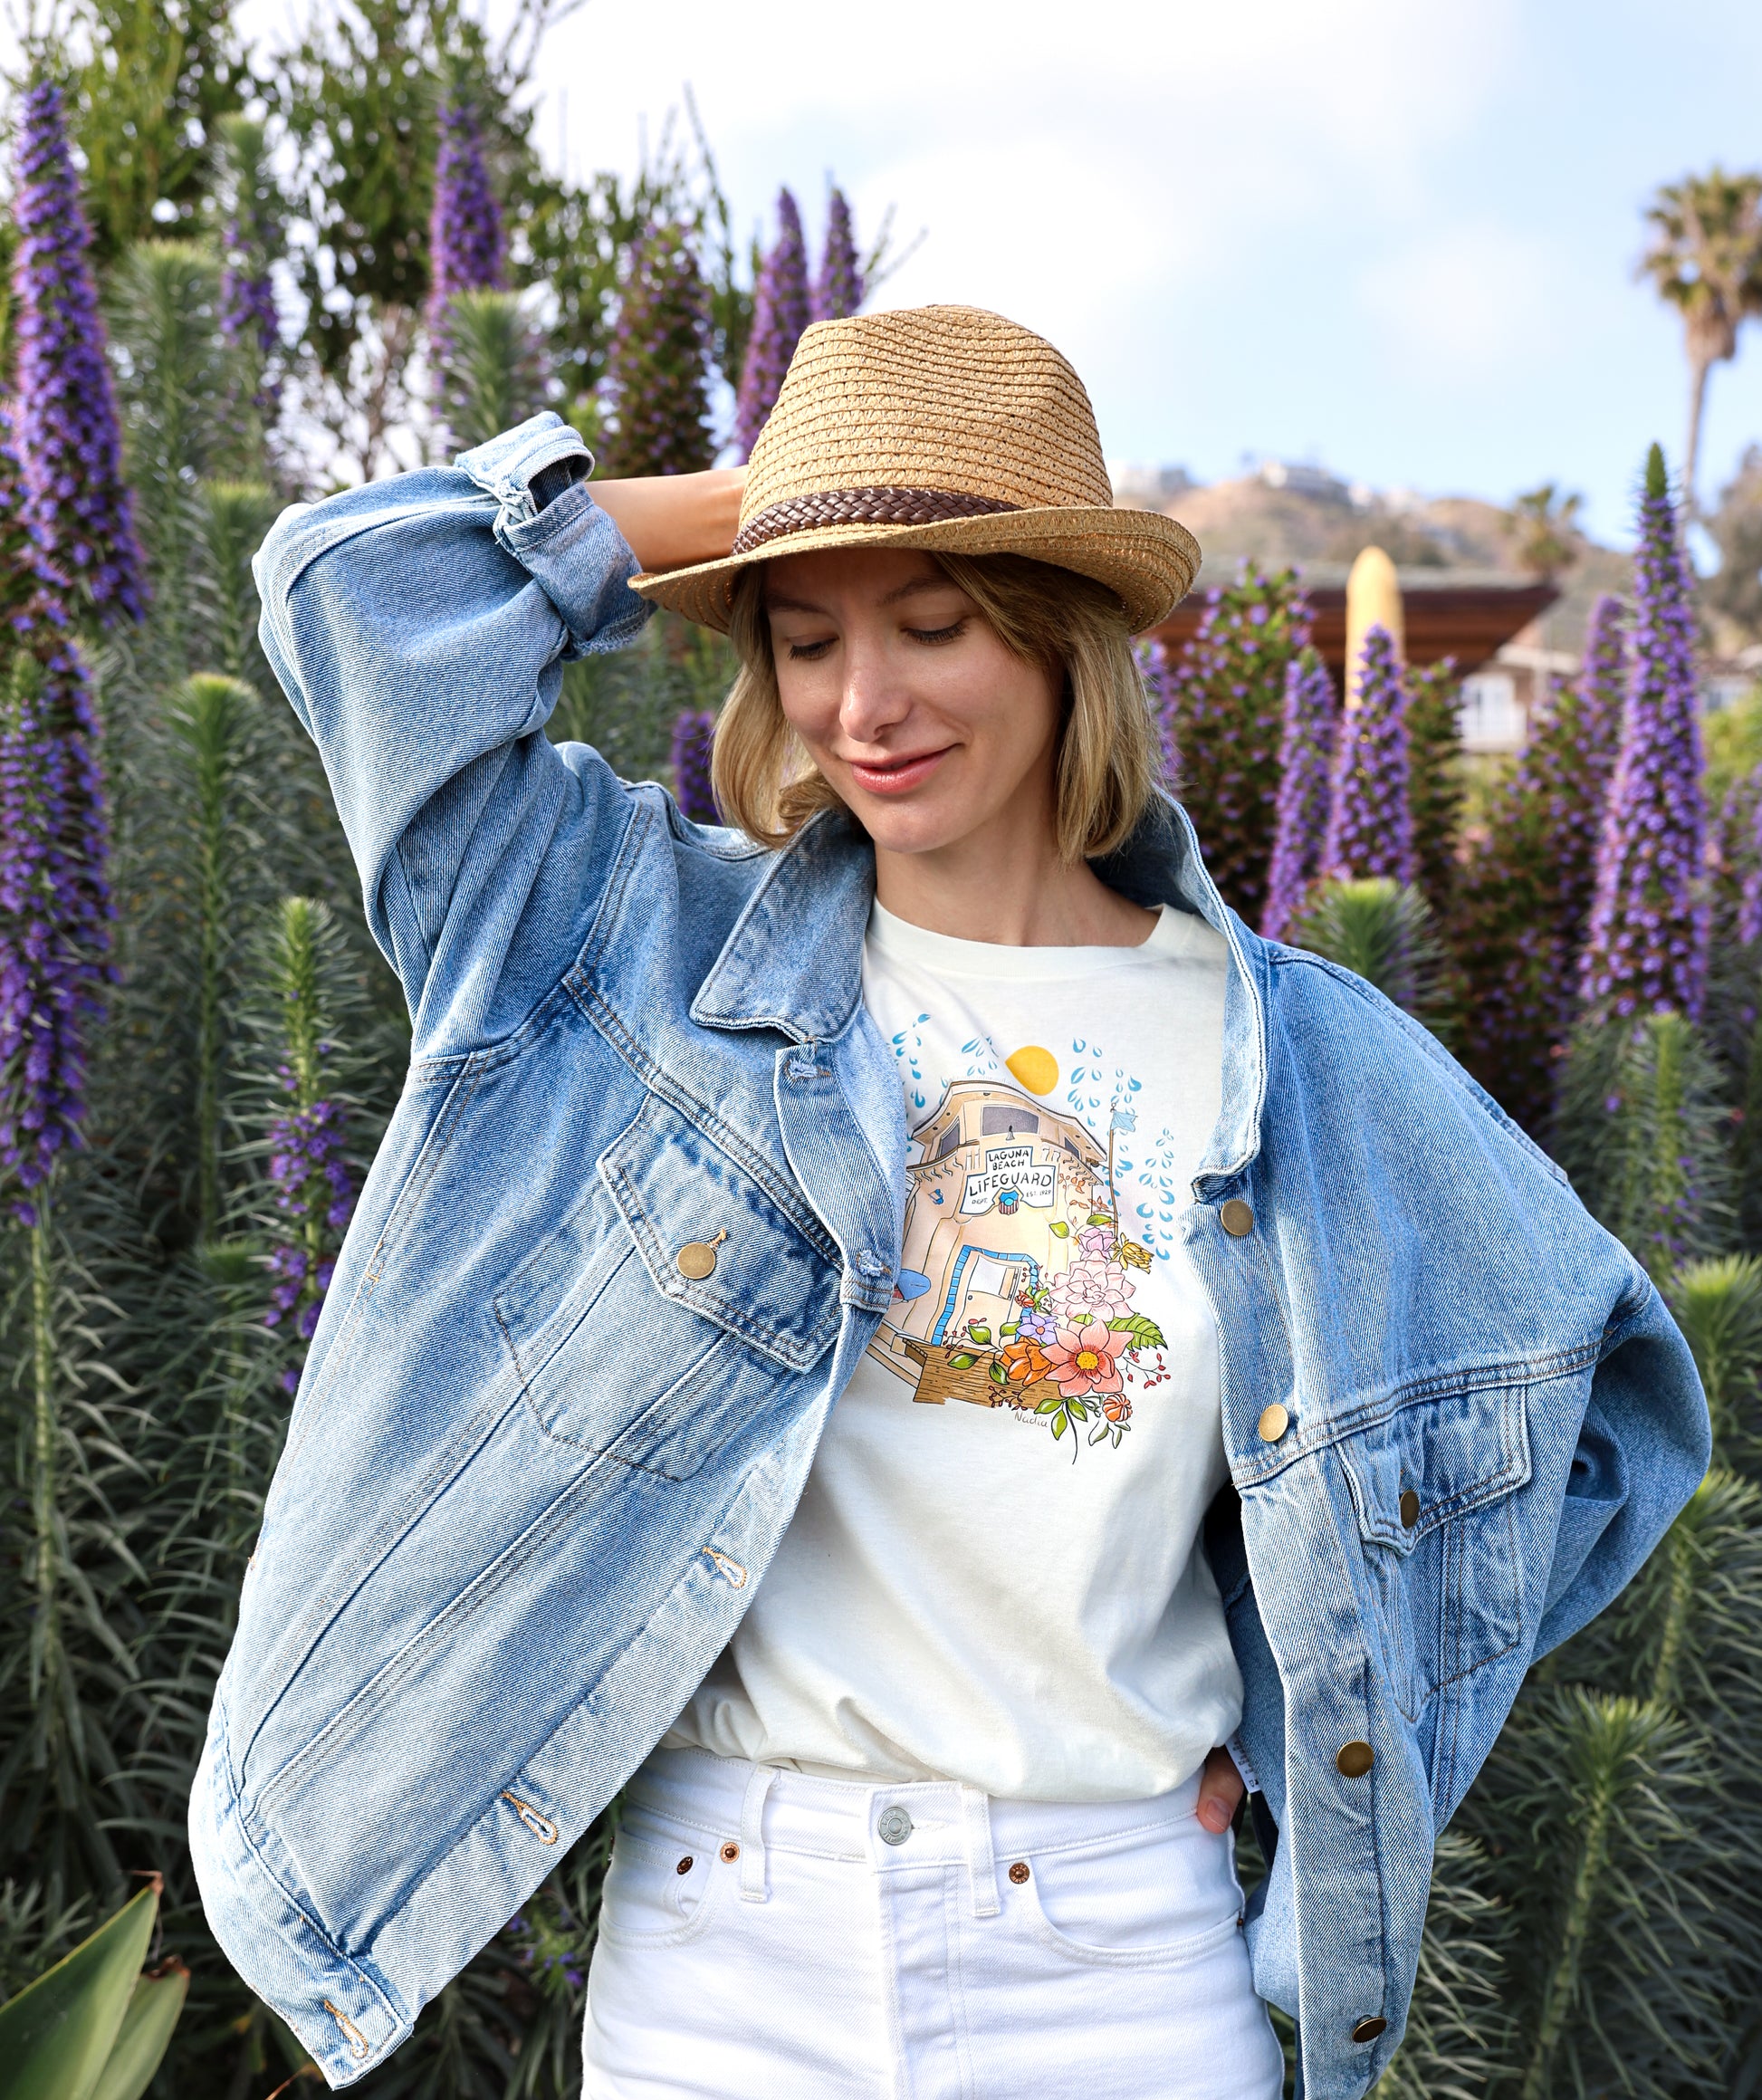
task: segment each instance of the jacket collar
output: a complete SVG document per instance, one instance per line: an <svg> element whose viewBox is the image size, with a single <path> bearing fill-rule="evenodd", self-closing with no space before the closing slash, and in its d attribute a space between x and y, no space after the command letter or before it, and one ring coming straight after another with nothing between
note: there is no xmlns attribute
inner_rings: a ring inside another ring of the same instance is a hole
<svg viewBox="0 0 1762 2100"><path fill-rule="evenodd" d="M841 811L817 814L774 858L700 986L690 1013L699 1025L733 1030L773 1028L799 1041L829 1040L842 1035L860 1006L862 948L874 890L874 860L867 839ZM1267 947L1223 902L1204 865L1191 820L1174 800L1163 795L1120 851L1096 862L1096 873L1119 893L1149 908L1165 903L1198 915L1225 937L1231 957L1225 1011L1222 1109L1200 1171L1201 1184L1238 1176L1258 1153L1267 1073L1266 1002Z"/></svg>

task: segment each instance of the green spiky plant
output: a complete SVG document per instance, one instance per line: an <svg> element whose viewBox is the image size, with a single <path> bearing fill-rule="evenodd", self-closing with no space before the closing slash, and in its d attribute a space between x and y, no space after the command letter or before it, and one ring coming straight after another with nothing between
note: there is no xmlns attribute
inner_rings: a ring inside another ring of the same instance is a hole
<svg viewBox="0 0 1762 2100"><path fill-rule="evenodd" d="M518 294L482 290L454 293L448 306L447 428L456 450L477 446L523 420L545 404L546 380L541 345Z"/></svg>
<svg viewBox="0 0 1762 2100"><path fill-rule="evenodd" d="M1724 1078L1694 1025L1668 1011L1629 1021L1587 1022L1575 1035L1565 1064L1555 1151L1591 1213L1634 1251L1656 1280L1664 1281L1681 1261L1724 1251L1732 1228L1731 1111Z"/></svg>
<svg viewBox="0 0 1762 2100"><path fill-rule="evenodd" d="M1346 967L1436 1031L1445 1029L1444 973L1448 962L1424 895L1416 886L1401 884L1389 877L1326 880L1315 885L1286 935L1289 942Z"/></svg>

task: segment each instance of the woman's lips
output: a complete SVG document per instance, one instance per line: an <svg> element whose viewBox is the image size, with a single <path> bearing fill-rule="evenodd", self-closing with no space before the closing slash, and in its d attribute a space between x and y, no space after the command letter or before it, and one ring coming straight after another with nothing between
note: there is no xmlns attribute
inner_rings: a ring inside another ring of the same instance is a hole
<svg viewBox="0 0 1762 2100"><path fill-rule="evenodd" d="M923 783L953 747L943 748L881 764L870 764L851 761L850 769L855 783L867 792L881 795L901 794Z"/></svg>

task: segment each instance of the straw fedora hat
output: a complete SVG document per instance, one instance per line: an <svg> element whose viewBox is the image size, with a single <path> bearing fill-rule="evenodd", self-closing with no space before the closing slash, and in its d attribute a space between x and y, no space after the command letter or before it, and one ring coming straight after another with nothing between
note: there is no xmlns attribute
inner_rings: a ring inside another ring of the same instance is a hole
<svg viewBox="0 0 1762 2100"><path fill-rule="evenodd" d="M825 549L873 545L960 553L1021 555L1090 576L1117 593L1134 632L1156 624L1189 590L1202 557L1196 541L1178 522L1156 513L1115 507L1091 405L1079 378L1056 349L1029 330L979 308L937 305L817 323L801 335L776 404L752 453L735 541L726 559L633 579L636 591L713 628L727 631L735 574L753 562Z"/></svg>

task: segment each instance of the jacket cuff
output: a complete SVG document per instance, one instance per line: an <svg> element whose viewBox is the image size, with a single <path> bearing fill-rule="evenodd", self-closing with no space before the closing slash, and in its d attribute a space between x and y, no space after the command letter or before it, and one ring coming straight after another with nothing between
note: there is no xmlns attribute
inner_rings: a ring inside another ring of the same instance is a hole
<svg viewBox="0 0 1762 2100"><path fill-rule="evenodd" d="M569 631L568 658L626 647L640 632L654 609L627 587L640 566L611 518L592 501L590 483L581 478L541 509L530 487L534 477L562 460L581 458L590 472L593 457L577 432L549 409L455 458L455 466L495 500L494 537L543 590Z"/></svg>
<svg viewBox="0 0 1762 2100"><path fill-rule="evenodd" d="M562 460L578 456L585 460L588 472L592 470L594 457L577 432L552 410L544 410L481 446L457 455L453 464L499 503L503 524L512 527L529 523L540 513L529 484L536 475Z"/></svg>

